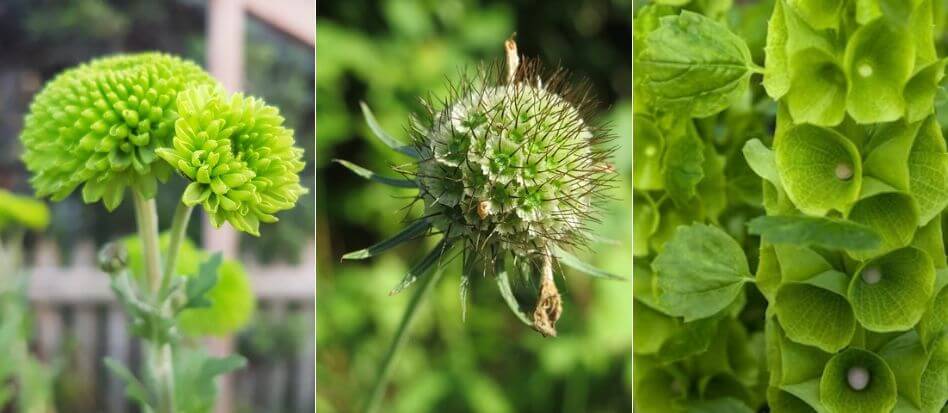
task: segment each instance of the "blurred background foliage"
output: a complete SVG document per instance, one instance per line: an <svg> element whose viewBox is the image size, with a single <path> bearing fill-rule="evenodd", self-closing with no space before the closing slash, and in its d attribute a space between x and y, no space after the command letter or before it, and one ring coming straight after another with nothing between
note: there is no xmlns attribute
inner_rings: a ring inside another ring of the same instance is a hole
<svg viewBox="0 0 948 413"><path fill-rule="evenodd" d="M411 193L364 181L330 159L341 158L393 176L389 167L409 161L373 139L358 107L365 100L388 132L404 140L408 114L419 108L418 96L444 96L450 81L477 62L503 58L503 41L515 32L521 54L542 58L547 64L563 66L578 77L589 80L601 101L602 117L613 124L620 148L614 161L621 177L596 232L619 243L594 245L582 257L614 273L631 276L632 131L631 104L631 0L478 1L474 0L357 0L342 2L321 2L317 8L317 315L317 408L322 412L351 412L362 406L411 293L388 297L387 292L434 242L429 240L406 243L393 252L365 262L339 263L343 253L365 247L392 235L402 227L406 216L417 217L420 209L403 210ZM561 336L547 340L521 324L508 310L491 279L473 280L466 321L462 322L458 293L459 265L455 262L446 272L432 300L426 303L396 366L384 412L631 412L632 283L594 280L569 270L557 281L564 283L564 315L557 327Z"/></svg>
<svg viewBox="0 0 948 413"><path fill-rule="evenodd" d="M28 174L20 160L21 147L18 138L29 103L45 82L63 70L93 58L114 53L150 50L158 50L179 55L205 66L206 0L1 0L0 5L0 188L20 194L32 194ZM314 79L315 61L312 48L251 17L246 20L244 90L280 108L288 126L295 130L297 143L304 148L307 167L301 174L303 186L314 189ZM29 256L39 240L54 240L63 256L63 265L69 265L76 245L83 241L93 241L96 247L134 232L135 224L131 203L126 202L111 215L100 205L85 205L76 192L64 201L50 204L50 226L44 231L27 235L25 253ZM295 209L280 214L280 222L261 229L261 238L242 236L239 241L244 261L296 263L313 239L314 198L302 197ZM286 317L278 319L262 313L237 337L236 348L252 365L283 361L312 341L304 335L309 328L306 315L291 308ZM94 401L95 397L75 375L61 374L56 379L56 401L59 411L98 411ZM160 221L167 227L184 186L183 180L174 176L167 186L163 186L158 198ZM75 344L68 341L59 353L49 356L61 372L75 371ZM201 245L199 210L189 229L189 237ZM255 400L246 400L246 396L236 406L237 411L262 411Z"/></svg>

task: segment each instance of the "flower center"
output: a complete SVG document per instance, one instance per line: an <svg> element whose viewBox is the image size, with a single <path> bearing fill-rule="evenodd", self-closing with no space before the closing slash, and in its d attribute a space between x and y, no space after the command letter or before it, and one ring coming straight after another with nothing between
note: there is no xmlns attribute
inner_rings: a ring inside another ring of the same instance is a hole
<svg viewBox="0 0 948 413"><path fill-rule="evenodd" d="M881 279L881 272L879 268L873 267L869 267L863 271L862 276L864 282L871 285L878 283Z"/></svg>
<svg viewBox="0 0 948 413"><path fill-rule="evenodd" d="M856 391L862 391L868 386L870 379L870 375L867 369L861 366L853 366L847 372L847 380L850 388Z"/></svg>
<svg viewBox="0 0 948 413"><path fill-rule="evenodd" d="M874 71L871 65L867 63L860 64L857 70L860 76L865 78L870 77L873 73Z"/></svg>
<svg viewBox="0 0 948 413"><path fill-rule="evenodd" d="M853 170L851 166L845 163L838 163L835 169L835 175L838 179L843 180L849 180L853 175Z"/></svg>

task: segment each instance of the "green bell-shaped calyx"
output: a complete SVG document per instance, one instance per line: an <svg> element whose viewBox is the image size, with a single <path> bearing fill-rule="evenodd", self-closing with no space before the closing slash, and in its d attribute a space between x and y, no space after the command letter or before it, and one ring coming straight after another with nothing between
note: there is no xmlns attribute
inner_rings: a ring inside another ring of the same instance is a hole
<svg viewBox="0 0 948 413"><path fill-rule="evenodd" d="M235 229L258 236L260 222L269 223L277 221L275 213L291 208L306 191L299 183L299 173L303 168L302 149L294 146L293 132L283 126L283 119L276 108L265 104L262 100L237 93L228 98L219 88L199 87L184 92L178 99L177 108L181 117L176 122L172 147L158 149L157 154L190 182L182 197L182 202L189 206L202 205L216 227L228 221Z"/></svg>
<svg viewBox="0 0 948 413"><path fill-rule="evenodd" d="M860 192L862 177L862 165L858 150L851 141L836 131L811 125L804 124L793 127L782 134L777 135L774 145L776 163L783 186L789 198L797 208L808 214L822 215L830 210L845 211L857 198Z"/></svg>
<svg viewBox="0 0 948 413"><path fill-rule="evenodd" d="M90 203L100 201L111 211L121 203L126 188L130 187L148 197L155 195L157 179L165 180L171 170L155 156L157 149L170 146L175 122L179 115L175 104L180 92L197 85L216 85L215 81L202 69L194 63L169 55L157 53L141 53L100 58L65 71L52 80L36 95L26 118L21 138L24 148L23 159L32 176L31 181L38 196L61 200L82 184L84 201Z"/></svg>
<svg viewBox="0 0 948 413"><path fill-rule="evenodd" d="M879 332L904 331L915 325L921 318L926 309L934 288L935 272L932 261L924 251L911 247L897 250L865 263L856 273L850 282L848 296L857 319L866 329Z"/></svg>
<svg viewBox="0 0 948 413"><path fill-rule="evenodd" d="M861 412L870 413L888 413L895 406L897 399L896 381L890 366L877 354L865 350L850 348L836 355L827 363L820 381L820 400L828 413L840 413Z"/></svg>

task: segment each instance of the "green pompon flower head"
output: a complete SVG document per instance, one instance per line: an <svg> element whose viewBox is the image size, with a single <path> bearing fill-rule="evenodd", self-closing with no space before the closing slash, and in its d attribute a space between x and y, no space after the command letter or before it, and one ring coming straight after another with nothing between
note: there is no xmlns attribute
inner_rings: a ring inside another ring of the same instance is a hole
<svg viewBox="0 0 948 413"><path fill-rule="evenodd" d="M345 161L339 163L370 179L397 186L418 188L417 199L424 203L424 216L391 240L344 256L349 259L370 257L402 241L427 233L445 235L442 243L415 267L393 293L400 291L421 276L453 248L461 248L463 257L462 301L474 274L494 276L507 303L520 319L545 335L556 335L555 324L563 307L552 275L555 261L599 275L605 274L577 260L565 251L588 244L588 224L596 219L597 208L606 198L615 174L609 160L613 150L605 145L613 138L609 131L592 120L593 104L588 87L574 87L564 70L546 71L537 60L520 61L514 40L507 40L507 65L486 65L452 86L450 95L442 101L424 101L426 110L411 119L411 145L402 146L382 131L366 107L366 118L377 135L393 148L414 158L413 164L396 169L411 180L386 179ZM539 289L532 315L523 313L507 277L508 263Z"/></svg>
<svg viewBox="0 0 948 413"><path fill-rule="evenodd" d="M156 153L191 182L181 200L188 206L202 205L216 227L228 222L238 230L254 235L259 235L259 224L277 222L276 213L293 207L301 195L307 192L299 183L299 172L306 166L302 160L303 150L294 146L293 131L283 126L284 119L276 108L265 104L262 100L237 93L228 98L220 89L202 86L183 92L176 105L181 116L177 121L172 147L159 149Z"/></svg>
<svg viewBox="0 0 948 413"><path fill-rule="evenodd" d="M107 209L113 210L121 203L126 188L130 187L149 198L155 194L158 179L164 181L172 170L162 162L156 162L155 150L170 145L178 115L175 105L179 93L195 85L217 86L217 82L201 68L192 62L162 53L141 53L100 58L65 71L49 82L32 102L21 137L24 147L23 159L32 176L31 180L38 196L61 200L83 184L83 200L89 204L101 200Z"/></svg>

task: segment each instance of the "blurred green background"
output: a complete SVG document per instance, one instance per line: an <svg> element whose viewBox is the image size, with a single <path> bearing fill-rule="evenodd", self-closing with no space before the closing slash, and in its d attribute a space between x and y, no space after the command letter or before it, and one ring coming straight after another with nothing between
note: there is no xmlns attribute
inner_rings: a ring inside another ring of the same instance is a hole
<svg viewBox="0 0 948 413"><path fill-rule="evenodd" d="M631 162L631 0L476 1L472 0L352 0L317 4L317 222L317 407L321 413L357 411L364 402L411 293L389 297L387 293L436 240L413 241L368 262L340 263L343 253L363 248L398 232L407 217L418 217L419 210L404 211L412 193L365 181L330 160L339 157L392 176L390 166L409 161L373 139L359 109L359 101L366 101L387 131L404 140L409 112L419 108L418 97L429 93L443 97L449 82L462 69L480 61L503 58L503 41L515 31L520 52L569 69L576 77L589 79L601 101L602 117L613 125L620 148L614 161L621 178L596 232L619 243L593 245L582 257L612 272L631 277L632 166ZM558 281L564 294L564 314L558 325L559 338L545 339L519 322L503 302L492 280L473 279L466 321L461 322L458 264L448 267L431 301L426 302L398 361L383 412L631 412L632 282L599 281L569 270Z"/></svg>

